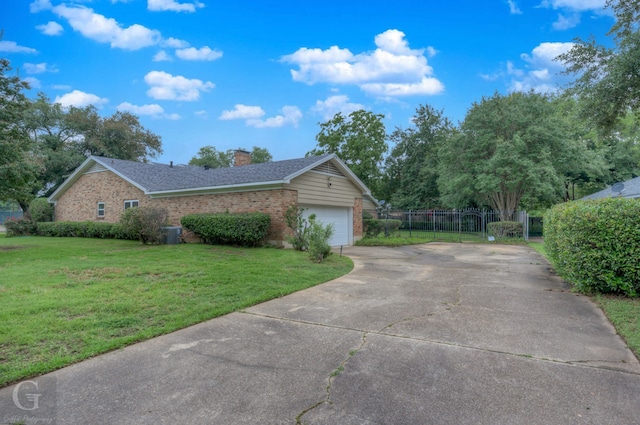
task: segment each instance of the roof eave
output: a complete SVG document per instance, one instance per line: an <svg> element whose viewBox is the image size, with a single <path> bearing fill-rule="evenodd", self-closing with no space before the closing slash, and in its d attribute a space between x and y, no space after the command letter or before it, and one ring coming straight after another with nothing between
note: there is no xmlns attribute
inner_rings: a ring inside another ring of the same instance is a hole
<svg viewBox="0 0 640 425"><path fill-rule="evenodd" d="M244 188L246 191L253 190L266 190L280 187L288 182L281 180L274 181L250 183L216 186L179 189L152 191L147 192L148 195L155 198L160 197L183 196L218 193L222 193L242 191Z"/></svg>

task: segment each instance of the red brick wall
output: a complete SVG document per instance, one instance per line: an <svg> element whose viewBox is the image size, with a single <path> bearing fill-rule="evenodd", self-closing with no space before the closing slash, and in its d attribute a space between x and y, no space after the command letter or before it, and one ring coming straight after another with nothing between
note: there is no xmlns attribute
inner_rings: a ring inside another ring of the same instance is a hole
<svg viewBox="0 0 640 425"><path fill-rule="evenodd" d="M363 234L363 224L362 217L363 205L362 198L355 198L354 202L353 213L353 231L354 241L360 239Z"/></svg>
<svg viewBox="0 0 640 425"><path fill-rule="evenodd" d="M58 200L55 207L55 220L60 221L94 221L117 222L124 209L124 200L139 200L139 206L149 205L149 198L142 191L111 172L107 171L82 175ZM97 202L105 202L105 218L97 218Z"/></svg>
<svg viewBox="0 0 640 425"><path fill-rule="evenodd" d="M85 174L59 198L55 208L56 221L96 221L117 222L124 209L124 200L139 200L139 206L155 205L169 210L169 220L171 225L179 226L181 217L187 214L206 212L214 213L227 212L264 212L271 215L271 225L267 239L274 244L281 244L286 227L284 216L286 209L293 203L297 203L297 191L285 189L187 196L178 196L152 199L137 188L109 171ZM97 202L105 202L105 218L97 218Z"/></svg>
<svg viewBox="0 0 640 425"><path fill-rule="evenodd" d="M283 241L283 237L286 227L284 215L289 205L297 202L297 191L282 189L273 190L229 193L171 197L152 199L153 204L165 208L169 211L169 218L172 225L180 225L179 221L182 216L195 213L217 213L228 212L232 213L247 212L263 212L271 215L271 224L267 238L272 243L279 244Z"/></svg>

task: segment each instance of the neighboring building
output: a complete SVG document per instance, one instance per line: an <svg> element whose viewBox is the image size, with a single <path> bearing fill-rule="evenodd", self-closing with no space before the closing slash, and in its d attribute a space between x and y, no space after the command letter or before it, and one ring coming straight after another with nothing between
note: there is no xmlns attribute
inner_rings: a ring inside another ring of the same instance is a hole
<svg viewBox="0 0 640 425"><path fill-rule="evenodd" d="M581 198L581 200L589 200L605 198L616 198L620 197L637 199L640 198L640 176L626 181L617 183L603 190Z"/></svg>
<svg viewBox="0 0 640 425"><path fill-rule="evenodd" d="M204 167L138 162L91 156L78 167L49 198L49 202L55 204L55 221L94 221L117 222L125 209L136 206L156 206L168 209L170 225L179 226L181 217L191 213L254 212L258 211L270 214L272 220L267 242L283 247L287 230L284 214L291 203L306 208L305 215L315 213L321 222L334 225L334 235L330 241L331 246L350 245L362 237L362 209L376 208L377 204L370 191L336 155L332 154L252 165L249 152L235 151L235 167L211 169Z"/></svg>

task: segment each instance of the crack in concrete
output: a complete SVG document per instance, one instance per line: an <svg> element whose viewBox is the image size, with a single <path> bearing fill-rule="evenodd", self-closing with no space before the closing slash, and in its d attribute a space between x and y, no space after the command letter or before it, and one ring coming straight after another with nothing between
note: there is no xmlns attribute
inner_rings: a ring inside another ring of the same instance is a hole
<svg viewBox="0 0 640 425"><path fill-rule="evenodd" d="M386 326L381 331L370 331L342 326L325 324L300 320L249 312L243 310L238 313L242 313L271 319L322 327L345 330L388 337L404 339L429 343L453 347L463 348L478 351L513 356L529 360L544 361L558 364L595 369L601 369L612 370L612 368L587 364L587 361L567 361L531 355L530 354L516 353L455 343L427 338L422 338L391 333L382 331L387 329L395 323L413 320L417 318L403 319ZM635 375L640 375L640 372L636 372L625 369L624 370L614 369L618 372L629 373ZM325 401L323 401L318 404L321 404ZM454 306L457 304L450 304Z"/></svg>
<svg viewBox="0 0 640 425"><path fill-rule="evenodd" d="M302 419L304 415L316 408L324 404L331 404L331 391L334 379L343 372L346 365L363 347L365 345L368 332L362 332L362 341L358 349L350 350L347 357L341 362L335 370L330 373L327 379L327 385L325 389L326 395L323 399L305 409L295 417L296 425L303 425Z"/></svg>

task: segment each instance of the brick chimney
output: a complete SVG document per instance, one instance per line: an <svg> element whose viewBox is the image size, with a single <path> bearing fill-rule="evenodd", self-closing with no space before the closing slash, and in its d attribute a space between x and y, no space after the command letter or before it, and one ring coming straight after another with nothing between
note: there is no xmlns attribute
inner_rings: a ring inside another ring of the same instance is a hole
<svg viewBox="0 0 640 425"><path fill-rule="evenodd" d="M242 166L251 164L252 160L251 153L247 151L241 150L240 151L239 149L234 151L234 167Z"/></svg>

